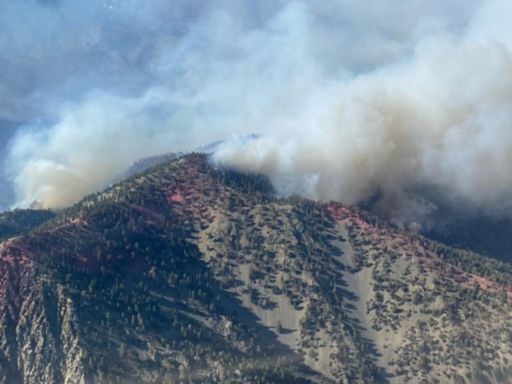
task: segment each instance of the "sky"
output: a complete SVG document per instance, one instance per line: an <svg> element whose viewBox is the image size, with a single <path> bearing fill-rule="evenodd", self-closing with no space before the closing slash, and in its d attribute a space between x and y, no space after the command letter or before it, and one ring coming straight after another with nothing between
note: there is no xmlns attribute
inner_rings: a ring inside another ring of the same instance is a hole
<svg viewBox="0 0 512 384"><path fill-rule="evenodd" d="M87 1L69 0L0 0L0 159L1 172L0 203L2 207L28 206L36 201L48 208L64 208L91 192L102 189L139 158L161 153L191 150L219 140L223 142L212 156L213 161L244 170L268 174L281 195L299 194L316 199L332 199L355 205L378 195L381 210L398 221L416 222L436 206L424 191L492 212L509 212L512 207L511 136L512 66L512 6L505 0L384 1L326 0L322 1L148 0Z"/></svg>

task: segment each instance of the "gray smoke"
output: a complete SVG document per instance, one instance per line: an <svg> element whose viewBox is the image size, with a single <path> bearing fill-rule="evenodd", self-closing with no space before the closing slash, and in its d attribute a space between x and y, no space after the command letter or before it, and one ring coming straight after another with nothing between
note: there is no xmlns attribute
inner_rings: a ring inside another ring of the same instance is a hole
<svg viewBox="0 0 512 384"><path fill-rule="evenodd" d="M245 170L269 174L280 192L357 204L379 191L393 212L422 215L431 205L411 192L422 186L433 186L454 199L493 209L498 206L510 208L512 191L511 152L512 50L511 7L506 1L425 1L365 3L353 0L240 2L236 1L152 1L133 0L104 2L28 1L0 3L0 68L5 78L0 84L0 118L24 122L8 147L7 168L20 205L38 201L49 207L65 207L85 194L104 187L134 160L160 152L185 151L219 140L225 140L214 155L214 160ZM248 141L248 134L259 134Z"/></svg>

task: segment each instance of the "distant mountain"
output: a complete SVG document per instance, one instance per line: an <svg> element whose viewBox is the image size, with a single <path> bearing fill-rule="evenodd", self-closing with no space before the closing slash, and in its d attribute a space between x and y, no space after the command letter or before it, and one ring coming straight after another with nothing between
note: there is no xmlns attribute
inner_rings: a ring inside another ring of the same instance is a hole
<svg viewBox="0 0 512 384"><path fill-rule="evenodd" d="M168 153L166 154L152 156L145 158L139 160L133 163L130 167L125 173L125 174L120 177L120 181L145 171L151 168L177 158L180 155L172 153Z"/></svg>
<svg viewBox="0 0 512 384"><path fill-rule="evenodd" d="M377 191L368 199L358 206L383 218L387 218L401 227L412 228L425 237L435 241L441 242L452 247L466 250L503 261L512 264L512 217L510 210L505 209L492 211L486 210L467 201L463 202L432 186L424 185L409 191L417 200L419 208L412 207L412 212L408 212L407 205L384 199L381 191ZM390 206L399 207L394 210L389 208ZM415 212L420 215L415 217Z"/></svg>
<svg viewBox="0 0 512 384"><path fill-rule="evenodd" d="M462 210L457 211L448 207L443 207L442 211L446 218L436 217L435 221L436 225L431 227L424 231L425 236L434 240L442 242L454 247L466 249L507 262L512 263L512 220L509 216L497 217L481 212L469 212Z"/></svg>
<svg viewBox="0 0 512 384"><path fill-rule="evenodd" d="M0 239L5 239L11 237L20 235L25 233L54 218L57 215L51 211L47 210L21 209L16 209L16 210L0 213Z"/></svg>
<svg viewBox="0 0 512 384"><path fill-rule="evenodd" d="M390 226L367 213L335 203L320 203L298 198L277 199L266 177L247 175L209 165L207 155L190 154L154 167L104 191L90 196L42 226L0 244L0 383L257 383L508 383L512 377L512 265L460 251Z"/></svg>

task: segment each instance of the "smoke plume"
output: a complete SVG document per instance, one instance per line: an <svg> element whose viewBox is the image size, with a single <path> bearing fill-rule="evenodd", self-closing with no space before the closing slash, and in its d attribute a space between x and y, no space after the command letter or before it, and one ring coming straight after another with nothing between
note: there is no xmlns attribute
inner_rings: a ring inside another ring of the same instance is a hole
<svg viewBox="0 0 512 384"><path fill-rule="evenodd" d="M299 194L318 199L335 199L352 205L380 195L379 207L398 220L413 221L433 208L431 202L418 195L418 190L430 189L457 201L495 211L512 209L512 112L510 108L512 100L512 6L505 0L473 1L464 0L363 3L354 0L241 2L235 1L153 1L134 0L87 3L59 1L5 3L0 14L0 68L6 79L0 83L0 118L22 122L7 148L7 168L19 205L39 201L46 207L63 207L106 185L136 159L158 153L189 150L222 139L212 159L239 169L267 173L282 195Z"/></svg>

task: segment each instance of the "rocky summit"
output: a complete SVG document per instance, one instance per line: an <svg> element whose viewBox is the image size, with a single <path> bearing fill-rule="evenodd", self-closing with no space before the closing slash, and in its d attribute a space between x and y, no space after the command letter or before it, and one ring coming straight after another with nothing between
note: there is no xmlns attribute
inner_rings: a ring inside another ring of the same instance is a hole
<svg viewBox="0 0 512 384"><path fill-rule="evenodd" d="M0 384L189 383L512 383L512 265L455 249L394 227L363 211L332 202L315 202L300 198L278 198L265 177L229 170L210 164L205 154L190 154L158 165L85 199L54 217L50 214L15 214L35 219L20 228L6 227L0 247Z"/></svg>

